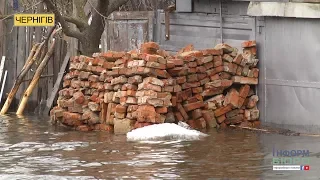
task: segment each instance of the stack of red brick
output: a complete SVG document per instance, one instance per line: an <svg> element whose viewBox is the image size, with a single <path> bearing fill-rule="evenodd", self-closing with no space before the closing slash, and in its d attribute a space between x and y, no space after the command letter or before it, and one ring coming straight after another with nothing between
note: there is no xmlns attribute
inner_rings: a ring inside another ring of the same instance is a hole
<svg viewBox="0 0 320 180"><path fill-rule="evenodd" d="M225 127L231 124L246 126L258 126L259 111L256 106L258 98L254 93L254 85L258 84L258 75L259 71L256 67L258 61L256 57L256 45L253 40L242 43L243 53L238 53L237 49L225 44L219 44L215 48L197 51L190 45L178 52L176 56L171 56L164 51L160 50L158 44L150 42L143 44L139 52L134 51L128 52L119 52L95 53L93 57L79 56L72 59L70 65L70 71L64 77L63 89L59 92L58 106L51 111L52 120L60 122L65 125L77 128L79 130L113 130L117 133L125 133L133 128L137 128L156 123L184 121L194 128L198 129L218 126Z"/></svg>

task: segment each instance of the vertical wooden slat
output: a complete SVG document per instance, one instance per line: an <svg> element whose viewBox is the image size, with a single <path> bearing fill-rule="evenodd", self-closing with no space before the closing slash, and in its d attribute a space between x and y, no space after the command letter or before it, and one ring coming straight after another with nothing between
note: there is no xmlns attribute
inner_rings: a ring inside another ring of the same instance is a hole
<svg viewBox="0 0 320 180"><path fill-rule="evenodd" d="M18 27L18 33L17 42L18 40L17 47L17 72L20 72L25 63L26 57L26 34L25 27ZM26 83L22 83L20 86L19 90L17 92L16 97L19 99L21 99L23 93L26 86Z"/></svg>

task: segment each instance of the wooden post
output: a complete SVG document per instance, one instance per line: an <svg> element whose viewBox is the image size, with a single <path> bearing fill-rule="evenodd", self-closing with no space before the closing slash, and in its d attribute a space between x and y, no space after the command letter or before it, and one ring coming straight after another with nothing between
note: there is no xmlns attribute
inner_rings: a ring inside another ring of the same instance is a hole
<svg viewBox="0 0 320 180"><path fill-rule="evenodd" d="M25 91L19 106L17 111L16 114L18 115L22 115L23 112L27 103L28 99L32 92L34 88L37 84L39 80L42 73L42 72L46 66L48 61L50 58L54 50L54 47L56 43L56 39L55 41L54 39L49 50L46 54L46 55L38 67L35 73L33 78L28 87Z"/></svg>
<svg viewBox="0 0 320 180"><path fill-rule="evenodd" d="M18 90L21 83L22 83L23 79L29 70L35 60L37 59L44 44L44 42L39 45L36 51L37 52L34 52L35 48L32 48L32 52L31 50L29 57L27 58L32 60L30 60L25 61L29 64L26 64L25 68L23 69L22 70L18 76L8 96L4 105L1 110L0 114L3 115L7 112L11 104L14 97Z"/></svg>
<svg viewBox="0 0 320 180"><path fill-rule="evenodd" d="M48 115L49 112L52 106L57 93L59 89L60 85L61 84L64 73L69 61L70 57L70 53L68 51L67 53L64 60L62 65L61 66L59 74L55 83L54 87L50 96L48 100L47 101L46 107L44 111L44 115Z"/></svg>

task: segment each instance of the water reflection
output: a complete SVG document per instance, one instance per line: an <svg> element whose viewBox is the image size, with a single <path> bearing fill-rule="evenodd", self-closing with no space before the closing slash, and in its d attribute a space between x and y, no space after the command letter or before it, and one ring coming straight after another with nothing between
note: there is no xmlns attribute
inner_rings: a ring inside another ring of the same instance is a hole
<svg viewBox="0 0 320 180"><path fill-rule="evenodd" d="M125 136L108 134L103 132L80 132L72 131L59 127L53 127L48 123L46 118L6 116L1 116L0 120L1 124L0 129L0 179L72 179L76 178L83 179L108 179L112 178L129 179L197 179L220 178L271 179L290 179L294 178L303 179L316 179L320 176L318 157L320 148L317 144L319 138L305 137L295 137L267 134L260 134L244 131L209 131L210 136L200 141L174 141L126 142ZM309 149L312 154L309 172L276 172L271 170L272 150L273 145L281 149Z"/></svg>

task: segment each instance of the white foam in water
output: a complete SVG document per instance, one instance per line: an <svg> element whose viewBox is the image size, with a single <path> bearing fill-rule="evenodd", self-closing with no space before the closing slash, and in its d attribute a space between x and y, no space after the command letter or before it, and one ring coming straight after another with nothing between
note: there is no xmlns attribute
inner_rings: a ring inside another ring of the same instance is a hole
<svg viewBox="0 0 320 180"><path fill-rule="evenodd" d="M202 137L204 137L209 136L201 132L196 130L192 130L186 123L180 123L179 121L179 125L173 123L169 123L157 124L147 126L133 130L132 131L127 133L127 140L130 141L140 141L159 140L167 139L184 140L198 140Z"/></svg>

